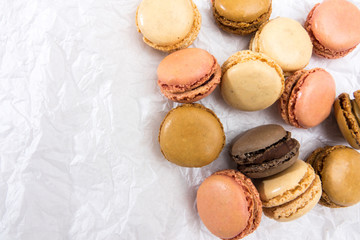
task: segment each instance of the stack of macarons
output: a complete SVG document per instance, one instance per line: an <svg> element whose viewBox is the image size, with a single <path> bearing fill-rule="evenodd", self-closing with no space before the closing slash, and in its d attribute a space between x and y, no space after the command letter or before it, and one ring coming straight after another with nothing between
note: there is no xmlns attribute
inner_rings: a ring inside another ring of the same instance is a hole
<svg viewBox="0 0 360 240"><path fill-rule="evenodd" d="M326 0L314 6L307 16L304 27L296 20L284 17L271 18L272 0L212 0L212 14L217 25L226 32L239 35L253 34L249 44L249 50L238 51L229 57L221 66L212 54L201 48L188 48L198 36L201 24L201 16L193 0L142 0L136 11L136 25L145 43L155 49L169 53L159 64L157 70L157 82L161 93L169 100L183 104L169 111L161 123L158 138L161 152L168 161L182 167L202 167L210 164L218 158L225 145L225 133L222 123L213 111L196 102L208 96L219 86L222 97L229 106L242 111L259 111L269 107L278 101L281 116L286 123L298 128L312 128L322 123L330 114L332 106L341 132L352 147L360 149L360 90L354 93L355 100L351 100L347 93L343 93L335 101L336 87L332 75L323 68L304 69L309 63L313 52L319 56L330 59L341 58L353 51L360 42L360 29L357 25L360 20L360 10L347 0ZM200 218L211 233L222 239L241 239L254 231L260 224L262 212L267 216L278 221L290 221L302 216L312 209L318 201L326 207L347 207L360 202L360 187L357 173L360 169L360 154L351 148L343 146L329 146L315 150L305 162L298 159L300 143L280 125L269 124L250 129L235 138L230 149L230 155L237 165L237 169L228 169L216 172L204 180L197 192L197 208Z"/></svg>

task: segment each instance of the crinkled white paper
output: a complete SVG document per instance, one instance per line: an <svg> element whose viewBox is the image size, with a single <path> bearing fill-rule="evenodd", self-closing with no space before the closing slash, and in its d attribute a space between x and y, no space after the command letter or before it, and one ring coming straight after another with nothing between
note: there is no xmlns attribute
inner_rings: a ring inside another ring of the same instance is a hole
<svg viewBox="0 0 360 240"><path fill-rule="evenodd" d="M157 140L159 126L166 113L177 105L161 95L156 82L156 70L159 63L167 54L154 50L142 42L142 35L136 31L135 13L140 0L1 0L0 5L0 240L20 240L108 240L189 239L200 240L217 239L205 228L197 214L195 202L197 188L203 180L217 170L236 167L228 155L229 142L238 134L250 128L267 123L280 123L301 142L300 156L303 160L316 147L339 144L346 144L336 124L333 113L320 125L309 130L297 129L283 123L276 105L265 110L256 112L242 112L228 106L222 99L218 90L199 102L213 110L224 124L227 140L227 145L218 159L211 164L200 169L183 168L172 164L162 157ZM360 239L360 205L351 207L342 209L330 209L318 205L307 215L295 221L287 223L276 222L264 216L258 230L245 239L335 239ZM243 37L226 33L219 29L213 19L210 0L194 0L202 15L202 27L199 35L191 47L203 48L213 54L221 64L236 51L247 49L250 37ZM337 95L343 92L351 93L360 88L360 46L343 59L329 60L313 56L307 68L322 67L331 73L335 79L337 87ZM272 18L279 16L290 17L304 24L307 14L317 1L274 0ZM360 8L360 0L352 0Z"/></svg>

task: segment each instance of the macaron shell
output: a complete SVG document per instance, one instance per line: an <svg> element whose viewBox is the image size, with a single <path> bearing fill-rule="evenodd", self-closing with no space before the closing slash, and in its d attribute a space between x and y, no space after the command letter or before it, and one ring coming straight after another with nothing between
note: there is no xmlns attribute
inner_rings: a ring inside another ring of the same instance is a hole
<svg viewBox="0 0 360 240"><path fill-rule="evenodd" d="M228 239L236 236L245 229L248 224L250 216L248 209L248 205L250 205L242 188L233 178L225 175L212 175L201 184L197 192L197 206L198 212L204 224L209 230L211 232L218 237Z"/></svg>
<svg viewBox="0 0 360 240"><path fill-rule="evenodd" d="M277 142L286 136L286 131L282 126L273 124L264 125L253 128L238 136L235 141L231 149L231 155L234 156L239 155L243 156L247 153L256 151L262 149L266 148Z"/></svg>
<svg viewBox="0 0 360 240"><path fill-rule="evenodd" d="M291 221L296 219L304 215L312 209L318 202L322 194L321 183L320 179L318 175L316 175L314 180L307 190L304 193L294 200L280 206L275 207L271 208L264 208L263 210L265 215L278 221L283 222Z"/></svg>
<svg viewBox="0 0 360 240"><path fill-rule="evenodd" d="M360 201L360 173L359 175L360 167L360 154L356 151L350 148L336 148L331 151L322 162L323 168L320 173L323 184L323 190L334 203L341 206L352 206Z"/></svg>
<svg viewBox="0 0 360 240"><path fill-rule="evenodd" d="M211 54L205 50L197 48L189 48L177 51L165 57L160 63L157 70L158 79L158 83L161 88L169 92L174 93L178 93L187 91L187 90L195 88L201 85L208 80L214 67L217 63L215 58Z"/></svg>
<svg viewBox="0 0 360 240"><path fill-rule="evenodd" d="M199 104L185 104L172 110L166 115L160 127L159 140L161 150L165 158L171 162L184 167L202 167L214 161L219 155L225 143L225 137L223 128L221 122L212 111Z"/></svg>
<svg viewBox="0 0 360 240"><path fill-rule="evenodd" d="M270 177L263 179L255 184L259 192L264 207L271 207L278 206L293 200L305 192L313 182L315 178L315 173L310 165L301 160L297 160L292 166L288 168L284 171Z"/></svg>
<svg viewBox="0 0 360 240"><path fill-rule="evenodd" d="M309 35L300 23L290 18L279 17L269 21L261 26L253 42L252 50L264 53L265 54L275 60L280 66L284 72L292 72L304 68L309 63L312 53L312 44Z"/></svg>
<svg viewBox="0 0 360 240"><path fill-rule="evenodd" d="M355 116L353 114L351 109L352 109L349 95L346 93L341 93L335 101L334 106L334 112L337 123L342 134L349 144L353 147L357 149L360 149L360 128Z"/></svg>
<svg viewBox="0 0 360 240"><path fill-rule="evenodd" d="M214 0L215 9L219 14L225 18L233 21L250 22L256 20L260 16L268 11L272 1L266 0L236 0L238 1L230 0Z"/></svg>
<svg viewBox="0 0 360 240"><path fill-rule="evenodd" d="M250 51L241 51L231 56L223 65L222 68L223 73L221 85L221 92L224 99L228 104L238 109L246 111L254 111L264 109L271 105L281 96L284 85L284 79L280 67L272 60L264 55Z"/></svg>
<svg viewBox="0 0 360 240"><path fill-rule="evenodd" d="M174 0L170 1L166 0L143 0L139 6L137 17L137 23L141 32L147 39L156 44L161 45L170 45L179 42L186 37L191 30L194 20L194 11L190 0Z"/></svg>
<svg viewBox="0 0 360 240"><path fill-rule="evenodd" d="M357 26L360 21L360 10L353 4L348 1L340 0L326 0L315 8L312 18L310 22L314 36L321 44L327 48L339 51L343 51L355 47L360 41L360 28Z"/></svg>
<svg viewBox="0 0 360 240"><path fill-rule="evenodd" d="M335 99L335 84L334 80L330 74L324 70L318 68L310 71L301 78L298 82L292 93L290 101L295 101L294 110L290 104L288 108L289 115L293 113L295 117L298 124L304 128L310 128L315 126L319 124L329 116L333 104Z"/></svg>

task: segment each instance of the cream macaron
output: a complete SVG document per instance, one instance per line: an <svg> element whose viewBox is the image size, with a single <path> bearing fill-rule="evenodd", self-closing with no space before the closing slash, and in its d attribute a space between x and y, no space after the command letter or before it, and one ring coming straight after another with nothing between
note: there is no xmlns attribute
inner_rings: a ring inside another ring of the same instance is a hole
<svg viewBox="0 0 360 240"><path fill-rule="evenodd" d="M221 92L224 99L228 104L240 110L247 111L255 111L267 108L273 104L281 95L284 89L284 77L280 66L271 59L263 54L245 50L247 51L240 51L234 54L223 64L222 69Z"/></svg>
<svg viewBox="0 0 360 240"><path fill-rule="evenodd" d="M289 72L293 72L304 68L309 62L312 55L312 43L308 34L299 22L289 18L282 17L278 17L263 24L256 33L252 40L251 40L249 48L254 51L263 53L275 60L280 65L286 76Z"/></svg>
<svg viewBox="0 0 360 240"><path fill-rule="evenodd" d="M136 23L138 31L143 34L143 39L145 43L154 48L166 52L170 52L185 48L192 44L192 43L196 38L199 32L201 23L201 16L195 4L190 0L143 0L138 7L136 14Z"/></svg>
<svg viewBox="0 0 360 240"><path fill-rule="evenodd" d="M318 202L322 193L321 182L319 176L315 174L314 169L308 164L301 160L297 160L293 165L284 171L272 176L260 180L255 183L260 195L262 201L264 214L269 217L281 222L294 220L302 216L311 210Z"/></svg>

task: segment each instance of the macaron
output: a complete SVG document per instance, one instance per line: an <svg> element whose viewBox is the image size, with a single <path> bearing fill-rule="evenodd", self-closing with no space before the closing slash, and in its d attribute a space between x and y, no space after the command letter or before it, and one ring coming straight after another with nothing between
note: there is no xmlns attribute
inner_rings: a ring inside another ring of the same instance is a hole
<svg viewBox="0 0 360 240"><path fill-rule="evenodd" d="M235 138L230 153L233 159L237 164L237 169L248 177L253 178L264 178L278 173L290 167L298 159L300 145L298 141L291 137L291 133L287 131L280 125L271 124L269 125L264 125L253 128Z"/></svg>
<svg viewBox="0 0 360 240"><path fill-rule="evenodd" d="M272 11L272 0L212 0L213 10L213 14L216 22L220 28L228 32L236 34L244 35L249 34L257 30L260 26L263 23L269 19Z"/></svg>
<svg viewBox="0 0 360 240"><path fill-rule="evenodd" d="M315 172L319 175L322 182L322 195L319 203L325 206L332 208L348 207L357 204L360 200L360 173L359 175L360 167L360 153L353 149L345 146L338 145L336 146L328 146L316 149L307 159L306 161L313 166Z"/></svg>
<svg viewBox="0 0 360 240"><path fill-rule="evenodd" d="M338 125L344 137L347 141L353 148L360 149L360 90L353 93L355 99L351 100L349 94L345 93L340 94L336 100L335 99L334 108L335 118L336 118Z"/></svg>
<svg viewBox="0 0 360 240"><path fill-rule="evenodd" d="M309 63L312 53L312 44L309 36L300 23L292 19L283 17L278 17L263 24L256 33L250 42L250 50L257 52L263 53L271 58L278 63L286 75L289 75L289 72L293 72L304 68Z"/></svg>
<svg viewBox="0 0 360 240"><path fill-rule="evenodd" d="M344 0L326 0L321 3L315 5L309 13L305 23L305 27L309 34L313 44L315 54L325 58L332 59L342 58L355 49L360 42L360 29L358 25L360 21L360 10L355 5L348 1Z"/></svg>
<svg viewBox="0 0 360 240"><path fill-rule="evenodd" d="M254 231L260 224L262 213L262 207L258 192L252 182L242 174L240 172L233 170L223 170L214 173L214 174L204 180L197 192L197 210L202 221L209 231L216 236L222 239L230 239L234 240L243 238Z"/></svg>
<svg viewBox="0 0 360 240"><path fill-rule="evenodd" d="M264 109L272 105L282 94L284 87L284 78L283 73L279 65L274 61L268 57L262 54L247 50L245 51L240 51L231 56L222 66L221 93L226 103L237 109L245 111L255 111Z"/></svg>
<svg viewBox="0 0 360 240"><path fill-rule="evenodd" d="M187 48L172 53L164 58L160 63L157 70L158 82L160 89L164 96L173 101L184 103L190 103L201 99L209 95L216 87L220 83L221 75L221 68L215 57L205 50L197 48Z"/></svg>
<svg viewBox="0 0 360 240"><path fill-rule="evenodd" d="M155 49L166 52L170 52L185 48L192 44L192 43L196 38L200 30L201 22L201 16L196 6L192 0L143 0L137 8L136 17L136 24L138 32L142 33L144 42Z"/></svg>
<svg viewBox="0 0 360 240"><path fill-rule="evenodd" d="M255 185L258 189L263 206L263 211L266 216L280 222L292 221L304 215L308 212L318 203L322 193L321 182L319 176L315 174L314 169L308 164L301 160L297 160L293 165L284 171L272 176L256 181Z"/></svg>
<svg viewBox="0 0 360 240"><path fill-rule="evenodd" d="M326 119L329 115L336 96L335 82L332 76L328 72L321 68L315 68L310 70L299 70L289 77L287 78L284 92L280 99L280 109L282 118L289 124L298 128L310 128L316 126Z"/></svg>
<svg viewBox="0 0 360 240"><path fill-rule="evenodd" d="M215 160L219 155L223 148L225 143L225 136L222 124L214 112L200 104L184 104L168 112L161 124L158 139L162 153L167 160L177 165L184 167L201 167L209 164Z"/></svg>

